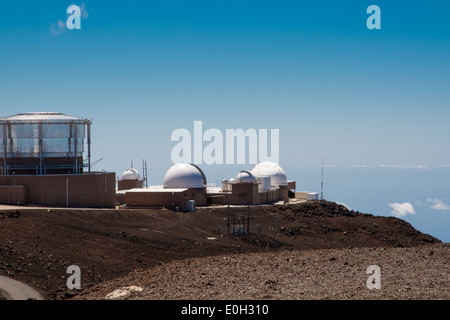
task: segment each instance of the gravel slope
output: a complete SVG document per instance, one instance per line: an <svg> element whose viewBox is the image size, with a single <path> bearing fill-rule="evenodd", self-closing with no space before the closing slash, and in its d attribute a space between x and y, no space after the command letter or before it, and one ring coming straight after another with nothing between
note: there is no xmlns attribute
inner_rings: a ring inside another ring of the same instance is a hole
<svg viewBox="0 0 450 320"><path fill-rule="evenodd" d="M281 257L279 266L295 268L290 272L291 276L306 281L301 275L309 270L322 270L313 264L315 260L313 250L356 248L411 248L442 244L440 240L421 232L405 221L392 217L375 216L349 210L341 205L326 201L316 201L281 205L242 207L210 207L200 208L195 212L180 213L167 210L139 209L116 210L106 209L11 208L0 212L0 275L24 282L38 290L44 299L56 300L72 298L102 283L119 279L138 269L148 269L152 272L162 272L169 262L180 263L178 269L169 270L175 278L180 277L182 286L190 282L197 290L199 285L207 294L204 298L229 297L233 294L271 299L298 297L292 293L277 293L278 284L283 283L283 273L269 263ZM241 282L234 292L227 292L231 280L225 279L205 282L204 289L201 283L208 274L219 274L224 270L235 278L235 283L253 276L253 269L267 279L250 283ZM71 290L67 288L67 268L71 265L80 266L82 290ZM228 232L235 217L244 217L249 231L245 236L238 236ZM189 259L208 257L202 263L212 268L204 271L178 272L188 268ZM164 284L172 282L171 278L159 280L152 295L144 290L139 294L158 299L164 298ZM253 266L252 261L262 261L260 265L274 273L281 272L277 279L266 277L258 264ZM246 271L238 275L233 268L234 262L228 259L251 259L239 262ZM296 265L283 260L287 254L297 255L304 265ZM270 257L274 236L276 234L276 248L281 252L274 257ZM184 278L197 273L206 273L200 279ZM351 253L346 265L355 265ZM173 283L169 285L167 295L172 296ZM183 288L179 296L184 297L184 292L193 288ZM97 297L104 298L108 292L103 292ZM365 270L372 263L360 266ZM318 274L311 274L309 278L317 278ZM122 286L114 283L110 289ZM146 277L150 280L156 279L153 275ZM269 287L274 290L260 291ZM251 288L252 293L248 293L247 287ZM330 269L323 272L336 272ZM326 259L326 266L331 266ZM259 252L260 256L251 254Z"/></svg>
<svg viewBox="0 0 450 320"><path fill-rule="evenodd" d="M132 286L142 288L116 299L146 299L150 300L171 299L181 300L190 299L208 300L231 299L247 300L260 299L280 299L284 300L319 299L450 299L450 275L449 271L450 251L450 244L438 244L423 247L395 248L361 248L288 251L227 255L211 257L185 259L158 265L146 270L136 270L122 278L100 284L85 291L73 299L88 299L92 300L105 299L107 295L115 290ZM371 274L367 274L367 268L371 265L379 265L381 272L381 289L367 289L367 280Z"/></svg>

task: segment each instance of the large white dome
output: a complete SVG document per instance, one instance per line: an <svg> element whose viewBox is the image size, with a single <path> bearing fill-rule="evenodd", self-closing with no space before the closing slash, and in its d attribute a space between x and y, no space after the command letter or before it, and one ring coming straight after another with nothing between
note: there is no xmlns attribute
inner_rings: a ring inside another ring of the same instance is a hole
<svg viewBox="0 0 450 320"><path fill-rule="evenodd" d="M136 169L132 168L125 170L122 175L122 180L139 180L140 177L138 171Z"/></svg>
<svg viewBox="0 0 450 320"><path fill-rule="evenodd" d="M255 177L250 171L244 170L242 171L240 171L238 175L236 177L235 181L238 182L250 182L254 183L256 182L256 178Z"/></svg>
<svg viewBox="0 0 450 320"><path fill-rule="evenodd" d="M166 173L164 180L164 188L202 188L207 186L206 178L202 170L198 167L192 164L184 163L179 163L172 166Z"/></svg>
<svg viewBox="0 0 450 320"><path fill-rule="evenodd" d="M271 162L263 162L258 164L253 168L251 172L255 177L259 177L270 176L271 178L271 186L283 186L288 184L287 177L285 172L278 164Z"/></svg>

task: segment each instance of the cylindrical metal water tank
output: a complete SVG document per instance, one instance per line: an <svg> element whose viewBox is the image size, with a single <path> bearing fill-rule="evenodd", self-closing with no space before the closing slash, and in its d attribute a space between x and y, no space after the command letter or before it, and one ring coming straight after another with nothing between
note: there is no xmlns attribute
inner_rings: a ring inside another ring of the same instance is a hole
<svg viewBox="0 0 450 320"><path fill-rule="evenodd" d="M36 112L34 113L23 113L8 117L0 118L0 164L2 168L2 174L35 174L58 173L81 173L84 167L83 160L84 145L87 137L88 149L88 158L90 162L90 130L91 120L69 116L61 113L47 112Z"/></svg>

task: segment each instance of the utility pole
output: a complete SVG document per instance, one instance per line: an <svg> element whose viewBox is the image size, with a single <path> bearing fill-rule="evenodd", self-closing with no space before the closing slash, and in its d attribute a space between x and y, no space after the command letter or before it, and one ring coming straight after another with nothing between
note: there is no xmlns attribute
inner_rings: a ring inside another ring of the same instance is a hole
<svg viewBox="0 0 450 320"><path fill-rule="evenodd" d="M249 224L250 226L250 205L248 205L247 218L247 234L250 234L249 230L250 232Z"/></svg>
<svg viewBox="0 0 450 320"><path fill-rule="evenodd" d="M229 235L230 233L230 206L228 203L228 208L227 213L228 211L227 222L227 230Z"/></svg>
<svg viewBox="0 0 450 320"><path fill-rule="evenodd" d="M273 251L276 251L276 213L273 213L273 217L274 219L273 224L274 222L273 228L274 232L273 237Z"/></svg>

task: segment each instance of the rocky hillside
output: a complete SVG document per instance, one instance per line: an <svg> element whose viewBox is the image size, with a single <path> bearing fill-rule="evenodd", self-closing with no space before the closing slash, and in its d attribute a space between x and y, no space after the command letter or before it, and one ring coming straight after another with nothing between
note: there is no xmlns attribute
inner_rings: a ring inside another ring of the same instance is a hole
<svg viewBox="0 0 450 320"><path fill-rule="evenodd" d="M383 217L351 211L333 202L320 201L294 204L252 207L211 207L199 208L196 212L184 213L165 210L137 210L133 209L109 210L26 208L0 211L0 274L31 284L47 299L67 299L103 282L121 277L136 269L146 269L175 260L182 260L188 258L273 251L368 247L412 247L441 243L438 239L420 232L404 221L393 217ZM81 269L82 291L71 291L66 288L67 268L71 265L78 265Z"/></svg>

